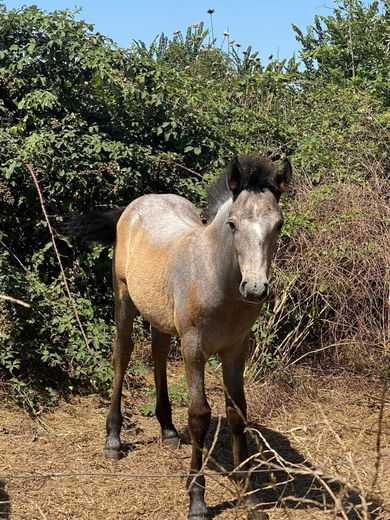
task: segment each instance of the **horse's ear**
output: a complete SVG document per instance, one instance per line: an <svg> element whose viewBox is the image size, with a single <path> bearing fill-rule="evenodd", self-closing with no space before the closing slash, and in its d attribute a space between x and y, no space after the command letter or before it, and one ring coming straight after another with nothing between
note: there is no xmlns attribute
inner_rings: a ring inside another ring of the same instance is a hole
<svg viewBox="0 0 390 520"><path fill-rule="evenodd" d="M240 191L241 186L242 182L242 173L238 158L236 155L230 162L227 169L227 180L229 188L233 193L233 194L237 195Z"/></svg>
<svg viewBox="0 0 390 520"><path fill-rule="evenodd" d="M285 192L288 188L291 179L292 173L292 167L290 162L286 157L276 172L274 181L277 188L280 192Z"/></svg>

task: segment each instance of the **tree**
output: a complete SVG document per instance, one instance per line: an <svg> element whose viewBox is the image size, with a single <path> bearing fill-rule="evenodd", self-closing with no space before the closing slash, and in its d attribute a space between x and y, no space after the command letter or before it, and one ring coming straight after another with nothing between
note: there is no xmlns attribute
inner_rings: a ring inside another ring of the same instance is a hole
<svg viewBox="0 0 390 520"><path fill-rule="evenodd" d="M344 0L338 2L338 6L330 16L315 16L314 25L308 27L306 35L297 27L293 25L298 40L302 45L301 56L310 78L320 78L327 82L333 82L344 85L351 79L357 84L362 84L374 91L389 103L390 67L390 3L386 0L383 4L377 1L367 5L361 0Z"/></svg>

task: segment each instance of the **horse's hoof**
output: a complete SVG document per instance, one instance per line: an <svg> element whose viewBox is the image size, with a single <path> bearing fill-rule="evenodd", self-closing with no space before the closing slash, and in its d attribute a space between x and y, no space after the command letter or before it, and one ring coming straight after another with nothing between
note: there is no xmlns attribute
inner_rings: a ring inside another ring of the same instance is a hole
<svg viewBox="0 0 390 520"><path fill-rule="evenodd" d="M173 427L171 428L162 428L161 433L162 443L166 446L172 449L179 449L181 444L181 441L179 436L175 428Z"/></svg>
<svg viewBox="0 0 390 520"><path fill-rule="evenodd" d="M104 451L106 459L114 461L118 461L123 457L123 453L121 450L106 448Z"/></svg>
<svg viewBox="0 0 390 520"><path fill-rule="evenodd" d="M250 511L247 516L247 520L269 520L269 516L267 513L260 511Z"/></svg>
<svg viewBox="0 0 390 520"><path fill-rule="evenodd" d="M166 446L170 448L175 450L180 449L181 445L181 441L179 437L180 436L174 436L170 437L166 437L162 439L162 443Z"/></svg>
<svg viewBox="0 0 390 520"><path fill-rule="evenodd" d="M188 520L209 520L210 518L210 514L209 516L207 506L201 506L193 509L195 509L195 511L193 512L189 512L187 516Z"/></svg>

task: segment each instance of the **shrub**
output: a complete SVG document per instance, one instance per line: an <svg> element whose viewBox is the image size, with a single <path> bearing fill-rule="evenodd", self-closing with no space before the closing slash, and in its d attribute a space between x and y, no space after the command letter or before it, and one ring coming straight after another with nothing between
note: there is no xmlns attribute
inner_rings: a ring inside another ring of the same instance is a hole
<svg viewBox="0 0 390 520"><path fill-rule="evenodd" d="M367 28L375 23L379 64L386 53L384 24L388 21L387 9L365 8L356 0L349 11L337 8L333 19L322 20L320 39L311 28L306 36L299 32L306 69L300 72L297 61L272 61L264 68L250 48L242 60L237 53L226 53L206 43L207 33L202 24L170 39L164 35L149 47L140 42L121 50L111 40L93 32L93 27L77 19L70 10L46 13L32 6L10 11L0 4L0 197L4 215L0 239L0 294L14 296L31 303L30 309L3 301L1 371L23 401L39 412L42 400L52 404L61 391L109 388L110 380L109 360L113 330L109 248L98 246L83 250L60 233L64 220L72 213L123 205L146 192L172 192L182 194L202 208L206 185L234 154L254 152L290 155L295 169L295 192L285 201L286 225L277 260L274 281L276 297L263 314L255 328L254 373L284 367L312 351L322 350L320 358L345 363L350 367L376 370L386 362L383 340L386 323L383 306L386 300L385 263L389 243L382 224L388 216L386 205L388 190L385 179L389 169L389 118L384 74L373 77L372 59L356 51L352 78L341 40L339 57L330 64L327 43L336 39L335 24L344 27L348 16L356 14L355 49L362 47ZM87 341L83 336L69 300L37 192L30 174L21 159L29 160L36 172L70 289Z"/></svg>

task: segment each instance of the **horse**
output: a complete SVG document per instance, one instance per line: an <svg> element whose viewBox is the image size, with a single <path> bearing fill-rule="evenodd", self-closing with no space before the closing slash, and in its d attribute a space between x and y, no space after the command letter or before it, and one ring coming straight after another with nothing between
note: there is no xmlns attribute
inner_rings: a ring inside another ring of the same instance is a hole
<svg viewBox="0 0 390 520"><path fill-rule="evenodd" d="M135 199L126 207L103 213L87 213L74 218L69 225L69 233L86 241L97 241L114 244L112 268L115 297L115 314L116 334L113 350L114 381L112 398L106 424L105 454L107 458L117 460L122 456L120 434L122 424L121 401L123 378L133 350L132 323L138 313L151 324L151 343L156 391L156 415L161 427L162 442L177 447L179 435L173 423L167 384L166 366L172 335L179 336L189 392L188 425L192 447L191 463L187 483L190 502L188 516L192 520L205 520L208 512L204 498L205 480L202 470L204 440L210 423L211 410L207 400L204 381L206 360L215 353L221 359L228 425L231 433L234 465L239 469L231 474L247 490L253 489L247 458L248 454L245 432L247 412L243 383L244 368L249 346L249 333L269 292L269 272L283 220L279 199L290 183L292 168L288 158L278 164L258 155L234 157L207 194L206 222L202 221L195 206L185 198L174 194L148 194ZM254 511L251 518L264 518L263 513ZM254 502L254 494L248 493L248 500Z"/></svg>

